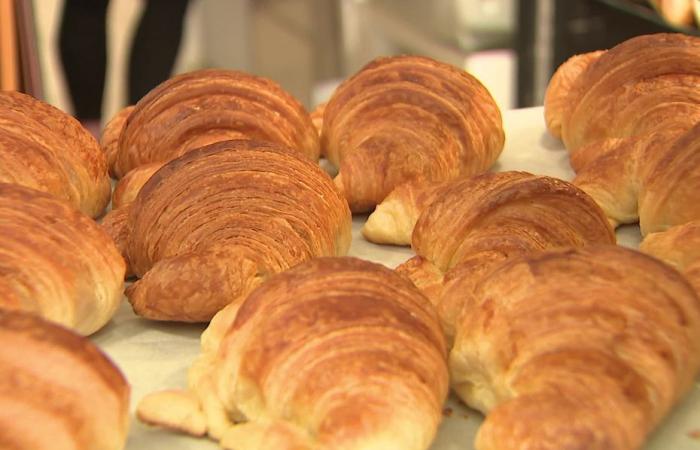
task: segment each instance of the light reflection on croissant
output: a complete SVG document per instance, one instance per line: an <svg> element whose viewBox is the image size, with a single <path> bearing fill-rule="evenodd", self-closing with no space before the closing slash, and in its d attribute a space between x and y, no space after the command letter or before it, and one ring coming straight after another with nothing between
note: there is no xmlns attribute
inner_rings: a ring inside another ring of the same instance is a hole
<svg viewBox="0 0 700 450"><path fill-rule="evenodd" d="M105 156L95 139L74 118L52 106L19 92L2 91L0 95L0 182L19 184L48 193L72 205L91 217L98 217L109 203L110 185Z"/></svg>
<svg viewBox="0 0 700 450"><path fill-rule="evenodd" d="M129 421L129 386L123 375L105 355L88 340L61 327L24 312L4 310L0 308L0 408L0 448L8 450L121 450L125 446ZM3 300L0 290L0 305Z"/></svg>
<svg viewBox="0 0 700 450"><path fill-rule="evenodd" d="M330 178L318 166L293 150L250 140L222 141L194 150L163 166L151 177L128 208L126 251L132 270L140 279L128 288L127 295L136 313L152 319L186 321L208 321L220 309L232 302L242 300L247 293L271 275L316 256L344 255L350 244L351 218L347 203L334 187Z"/></svg>
<svg viewBox="0 0 700 450"><path fill-rule="evenodd" d="M602 207L614 225L639 221L642 234L663 230L691 219L700 219L700 208L693 195L700 187L700 166L695 144L700 129L696 126L700 121L700 39L678 34L657 34L633 38L607 51L577 56L560 67L551 80L545 103L545 114L550 133L561 136L571 155L571 163L577 174L574 183L594 198Z"/></svg>
<svg viewBox="0 0 700 450"><path fill-rule="evenodd" d="M700 300L687 282L678 272L654 259L635 251L616 246L589 246L578 249L559 249L513 258L498 266L478 282L470 294L446 288L446 295L462 297L464 304L449 362L453 388L467 404L484 412L487 417L476 436L477 450L545 449L630 450L639 449L649 433L691 387L700 366Z"/></svg>
<svg viewBox="0 0 700 450"><path fill-rule="evenodd" d="M62 201L48 194L18 185L0 183L0 308L28 311L70 328L82 334L91 334L104 326L114 315L122 298L124 283L125 264L117 248L106 232L89 217Z"/></svg>
<svg viewBox="0 0 700 450"><path fill-rule="evenodd" d="M201 435L207 433L225 448L240 450L420 450L428 448L437 430L448 385L445 341L434 309L415 287L383 266L353 258L317 258L275 276L253 292L240 307L231 305L217 315L203 337L203 355L190 372L190 391L158 393L146 398L138 407L138 415L144 421ZM172 405L183 408L174 415Z"/></svg>
<svg viewBox="0 0 700 450"><path fill-rule="evenodd" d="M252 139L275 143L295 150L316 162L320 152L318 135L307 112L300 103L273 81L238 71L208 69L196 71L176 76L162 83L151 91L130 110L121 112L108 126L102 140L113 160L112 173L119 179L131 170L144 164L169 161L192 149L212 143L229 139Z"/></svg>
<svg viewBox="0 0 700 450"><path fill-rule="evenodd" d="M578 247L591 244L614 243L616 238L602 211L591 198L570 183L546 176L537 176L523 172L502 172L479 175L447 184L421 214L412 235L412 247L418 255L396 269L411 280L437 305L447 337L453 337L455 322L462 306L460 298L442 296L442 288L453 285L466 292L495 265L508 258L550 248L563 247Z"/></svg>
<svg viewBox="0 0 700 450"><path fill-rule="evenodd" d="M442 181L486 171L495 161L503 148L504 138L500 111L487 90L473 77L464 71L428 58L412 56L378 58L340 85L325 106L321 139L324 154L340 171L334 181L345 195L353 212L368 212L399 185L407 182Z"/></svg>

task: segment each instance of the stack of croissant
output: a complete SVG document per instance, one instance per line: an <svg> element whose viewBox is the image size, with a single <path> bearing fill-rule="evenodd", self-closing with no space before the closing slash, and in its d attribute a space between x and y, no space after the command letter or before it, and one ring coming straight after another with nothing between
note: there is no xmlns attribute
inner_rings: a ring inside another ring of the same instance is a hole
<svg viewBox="0 0 700 450"><path fill-rule="evenodd" d="M612 49L573 57L552 77L544 111L549 132L563 140L577 174L573 182L522 172L487 173L502 151L504 140L500 111L486 89L467 72L427 58L410 56L379 58L345 81L312 116L275 82L238 71L204 70L173 77L116 115L106 127L100 145L66 114L22 94L0 94L0 350L0 448L124 448L128 424L128 385L116 366L83 337L105 326L117 310L128 275L138 278L124 291L135 313L147 319L210 323L201 338L201 353L188 372L187 389L151 393L138 404L137 415L143 422L217 440L224 448L240 450L425 450L434 442L449 389L487 417L476 438L477 450L572 448L628 450L639 448L652 430L690 388L700 369L700 207L692 198L700 188L700 152L696 148L700 126L700 40L673 34L637 37ZM417 255L393 270L349 256L352 212L372 212L362 233L376 243L410 244ZM616 246L614 227L639 220L644 238L640 252ZM109 201L109 174L118 179L109 213L97 224ZM323 154L339 171L332 179L317 164Z"/></svg>

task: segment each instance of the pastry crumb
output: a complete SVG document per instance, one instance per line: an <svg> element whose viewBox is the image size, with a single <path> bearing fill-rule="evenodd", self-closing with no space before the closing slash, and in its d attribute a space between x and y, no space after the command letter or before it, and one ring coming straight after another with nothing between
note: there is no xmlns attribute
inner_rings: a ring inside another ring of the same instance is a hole
<svg viewBox="0 0 700 450"><path fill-rule="evenodd" d="M443 409L443 415L447 417L451 417L453 413L453 409L449 407L447 407Z"/></svg>
<svg viewBox="0 0 700 450"><path fill-rule="evenodd" d="M700 440L700 429L694 429L696 430L692 430L687 433L688 437L692 438L693 439Z"/></svg>

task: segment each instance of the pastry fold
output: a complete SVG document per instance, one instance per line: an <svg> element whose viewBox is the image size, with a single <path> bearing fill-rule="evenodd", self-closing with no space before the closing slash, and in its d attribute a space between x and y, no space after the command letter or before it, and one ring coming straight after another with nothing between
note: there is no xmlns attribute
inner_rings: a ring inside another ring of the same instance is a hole
<svg viewBox="0 0 700 450"><path fill-rule="evenodd" d="M700 220L694 220L671 228L665 231L648 234L640 245L640 251L647 253L671 265L685 275L700 295Z"/></svg>

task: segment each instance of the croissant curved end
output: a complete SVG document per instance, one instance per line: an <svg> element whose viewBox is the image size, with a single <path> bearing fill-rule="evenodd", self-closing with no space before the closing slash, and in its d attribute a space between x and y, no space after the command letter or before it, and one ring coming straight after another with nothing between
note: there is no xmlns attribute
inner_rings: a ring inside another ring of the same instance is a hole
<svg viewBox="0 0 700 450"><path fill-rule="evenodd" d="M137 406L136 413L138 419L147 424L160 426L169 429L200 437L205 435L207 431L207 425L205 417L200 408L198 400L190 393L186 391L170 390L150 394L143 398Z"/></svg>
<svg viewBox="0 0 700 450"><path fill-rule="evenodd" d="M378 244L410 245L412 232L418 217L409 217L408 211L406 211L401 202L394 199L387 199L379 205L369 216L361 231L363 236L369 241Z"/></svg>

